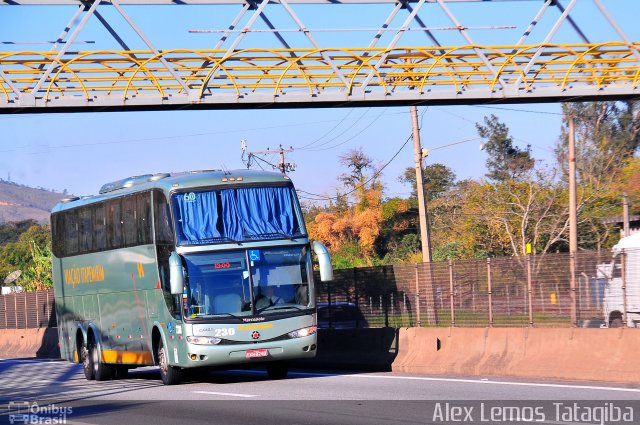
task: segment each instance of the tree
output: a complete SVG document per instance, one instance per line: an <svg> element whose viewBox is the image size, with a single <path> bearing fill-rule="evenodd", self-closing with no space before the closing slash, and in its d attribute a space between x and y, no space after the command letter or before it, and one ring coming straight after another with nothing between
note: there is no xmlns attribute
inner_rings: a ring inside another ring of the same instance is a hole
<svg viewBox="0 0 640 425"><path fill-rule="evenodd" d="M488 118L485 116L484 121L485 125L476 124L477 131L481 138L485 139L484 149L489 156L486 162L488 172L486 177L494 181L504 181L512 179L519 179L526 175L526 173L534 168L535 162L531 155L531 147L527 144L527 148L523 150L514 145L507 126L499 121L495 114Z"/></svg>
<svg viewBox="0 0 640 425"><path fill-rule="evenodd" d="M5 276L16 270L20 270L23 272L19 280L14 284L22 286L28 290L37 290L46 288L52 286L50 240L50 230L49 226L43 226L35 224L30 227L20 235L16 241L8 243L0 247L0 278L4 279Z"/></svg>
<svg viewBox="0 0 640 425"><path fill-rule="evenodd" d="M530 243L534 251L540 254L546 253L560 242L565 241L568 224L567 191L554 182L554 174L539 172L529 178L521 181L510 181L488 184L481 188L481 194L487 199L481 204L476 206L477 214L483 214L486 221L489 225L489 231L495 233L495 240L501 241L503 253L507 255L522 256L527 253L526 245Z"/></svg>
<svg viewBox="0 0 640 425"><path fill-rule="evenodd" d="M617 239L613 227L602 223L606 219L621 213L620 199L625 188L618 183L629 178L623 172L626 164L631 164L640 144L640 108L637 102L591 102L589 103L571 103L563 104L563 124L561 137L556 144L556 156L559 168L563 170L563 178L566 183L568 176L567 148L569 115L574 117L575 131L576 168L578 188L577 194L579 222L578 233L579 248L600 249L612 245Z"/></svg>
<svg viewBox="0 0 640 425"><path fill-rule="evenodd" d="M375 167L371 158L363 152L362 148L353 149L344 154L339 157L339 163L348 168L351 172L342 174L338 178L350 191L354 193L355 201L360 209L367 208L367 192L373 190L381 192L382 188L379 170ZM371 171L371 176L367 176L367 171Z"/></svg>
<svg viewBox="0 0 640 425"><path fill-rule="evenodd" d="M31 227L38 224L35 220L31 219L21 221L17 222L12 222L0 224L0 245L3 245L9 242L15 242L19 237L23 233Z"/></svg>
<svg viewBox="0 0 640 425"><path fill-rule="evenodd" d="M439 163L426 165L423 175L424 182L423 182L428 201L441 196L448 192L454 185L456 178L455 173L448 167ZM413 200L417 198L416 177L415 167L407 167L402 175L397 178L399 182L410 184L412 191L410 196Z"/></svg>
<svg viewBox="0 0 640 425"><path fill-rule="evenodd" d="M330 250L334 264L338 267L348 265L352 267L358 265L373 265L379 262L376 252L376 242L380 233L382 218L382 186L379 180L379 174L373 165L373 161L360 149L353 149L340 157L340 163L348 168L351 172L343 174L338 177L347 187L347 191L355 193L356 204L349 208L344 195L337 195L335 203L330 204L326 211L318 213L312 222L307 224L310 236L323 242ZM371 171L371 176L366 172Z"/></svg>

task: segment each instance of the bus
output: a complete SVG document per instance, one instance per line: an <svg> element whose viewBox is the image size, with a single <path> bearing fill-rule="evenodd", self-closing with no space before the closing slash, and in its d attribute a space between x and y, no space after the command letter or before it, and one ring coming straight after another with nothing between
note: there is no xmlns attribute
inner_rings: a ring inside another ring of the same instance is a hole
<svg viewBox="0 0 640 425"><path fill-rule="evenodd" d="M223 367L246 364L264 366L270 379L286 378L290 360L315 357L317 349L317 329L312 251L316 256L321 281L331 280L333 273L327 248L319 242L309 240L294 187L288 176L279 173L239 170L149 174L132 177L103 185L98 195L66 198L53 208L51 216L54 290L61 355L65 359L82 365L86 379L100 381L127 376L129 370L137 367L158 365L164 385L179 384L186 369L217 366Z"/></svg>

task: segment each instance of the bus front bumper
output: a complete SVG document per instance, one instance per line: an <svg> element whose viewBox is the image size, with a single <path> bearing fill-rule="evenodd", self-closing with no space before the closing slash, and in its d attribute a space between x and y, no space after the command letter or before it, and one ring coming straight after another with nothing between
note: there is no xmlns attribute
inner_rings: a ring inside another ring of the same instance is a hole
<svg viewBox="0 0 640 425"><path fill-rule="evenodd" d="M200 345L187 343L186 348L187 362L178 366L187 368L209 366L217 366L245 364L312 358L316 356L317 346L317 334L305 337L261 343L241 343L214 345Z"/></svg>

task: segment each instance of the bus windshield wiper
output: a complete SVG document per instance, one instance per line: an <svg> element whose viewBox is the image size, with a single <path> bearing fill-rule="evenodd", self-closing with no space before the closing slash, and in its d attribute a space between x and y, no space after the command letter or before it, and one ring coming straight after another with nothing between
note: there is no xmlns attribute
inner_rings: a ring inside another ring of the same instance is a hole
<svg viewBox="0 0 640 425"><path fill-rule="evenodd" d="M197 318L212 317L229 317L240 320L241 319L237 316L231 313L222 313L206 314L202 313L204 314L197 314L196 316Z"/></svg>
<svg viewBox="0 0 640 425"><path fill-rule="evenodd" d="M275 306L266 307L268 308L261 310L264 311L285 310L286 309L294 309L300 311L304 310L303 309L299 307L291 305L286 306L282 306L274 305Z"/></svg>

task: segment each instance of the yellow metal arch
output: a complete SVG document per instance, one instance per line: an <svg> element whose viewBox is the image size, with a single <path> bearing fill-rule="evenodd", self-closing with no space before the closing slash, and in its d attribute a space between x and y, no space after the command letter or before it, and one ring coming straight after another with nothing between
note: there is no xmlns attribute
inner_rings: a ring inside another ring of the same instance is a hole
<svg viewBox="0 0 640 425"><path fill-rule="evenodd" d="M421 96L434 94L438 99L455 98L464 92L487 96L485 89L493 93L502 82L509 90L505 96L536 95L536 89L545 88L544 92L559 97L585 93L598 96L599 91L634 94L640 83L640 43L609 42L593 44L544 44L524 46L410 46L391 48L350 48L244 49L236 51L176 49L158 52L146 50L124 51L102 51L68 53L59 59L54 58L55 52L0 52L0 68L6 77L0 81L0 107L20 107L16 102L22 92L32 92L52 63L56 68L44 86L35 91L36 102L60 104L68 99L92 99L96 105L105 98L122 98L124 106L131 98L131 93L149 95L144 102L163 104L165 98L172 97L170 102L215 103L219 92L232 93L239 99L255 93L292 94L284 102L312 101L314 96L325 93L338 93L347 100L358 89L363 89L365 94L380 100L390 98L404 90L416 89L414 94ZM188 97L184 90L183 81L198 98ZM218 72L225 77L218 80L213 78ZM62 96L53 97L54 91Z"/></svg>

